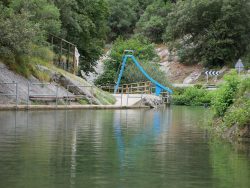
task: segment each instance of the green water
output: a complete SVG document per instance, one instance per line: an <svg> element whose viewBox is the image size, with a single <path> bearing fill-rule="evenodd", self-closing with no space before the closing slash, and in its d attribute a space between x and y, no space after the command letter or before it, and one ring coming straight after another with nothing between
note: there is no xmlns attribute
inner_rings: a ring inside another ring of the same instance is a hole
<svg viewBox="0 0 250 188"><path fill-rule="evenodd" d="M158 110L115 110L49 111L11 112L0 112L0 188L13 188L17 187L32 188L60 188L77 187L138 188L183 188L188 187L192 188L215 187L250 188L250 145L242 145L236 147L221 141L211 141L206 130L201 126L209 120L209 110L204 108L184 107L174 107Z"/></svg>

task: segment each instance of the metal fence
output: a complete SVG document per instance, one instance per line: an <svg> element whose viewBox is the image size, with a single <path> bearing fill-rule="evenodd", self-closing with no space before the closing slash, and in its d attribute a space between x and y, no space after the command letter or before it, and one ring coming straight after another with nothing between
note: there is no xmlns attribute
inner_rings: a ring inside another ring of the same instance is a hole
<svg viewBox="0 0 250 188"><path fill-rule="evenodd" d="M93 85L67 85L66 89L67 89L65 94L59 96L59 86L57 83L56 85L51 83L28 83L27 96L27 100L26 98L27 108L28 106L33 104L30 103L31 100L51 101L55 101L55 106L58 106L58 101L63 99L64 105L69 105L72 100L85 99L92 105L93 105L94 101L94 90ZM140 98L140 107L142 104L142 100L144 95L149 93L145 93L145 89L139 90L135 93L139 95L140 96L132 95L135 88L131 87L128 89L126 89L127 94L122 92L126 90L125 89L121 89L121 93L117 94L117 98L120 98L120 106L124 106L123 105L126 99L126 106L128 106L129 102L129 98ZM14 87L14 92L12 93L8 93L0 92L0 96L10 96L15 97L15 103L17 107L19 103L18 99L19 97L18 87L18 83L16 82L2 82L0 85L13 85ZM34 86L47 86L50 85L54 87L51 91L51 92L46 91L41 93L34 92L35 90ZM76 89L74 93L72 91L74 87L83 88L91 88L87 91L89 91L89 95L83 94L80 91L78 95ZM164 101L168 103L169 103L170 99L170 97L168 93L162 93L161 96ZM124 94L126 94L126 98L123 97ZM150 90L154 89L152 86Z"/></svg>
<svg viewBox="0 0 250 188"><path fill-rule="evenodd" d="M57 85L53 85L50 83L28 83L28 89L27 102L27 106L29 106L29 103L30 99L51 99L56 101L56 107L58 104L58 87L60 87L56 84ZM32 93L33 86L44 86L47 85L51 85L56 87L56 90L50 94L40 94Z"/></svg>
<svg viewBox="0 0 250 188"><path fill-rule="evenodd" d="M71 100L81 99L82 98L86 98L86 95L82 94L71 94L70 89L74 87L83 88L90 88L90 92L89 90L90 96L90 104L93 105L94 101L94 94L93 85L67 85L67 90L65 94L66 95L63 95L59 96L59 86L58 84L46 83L34 83L30 82L29 84L28 82L26 104L27 106L31 105L30 101L33 100L42 100L46 101L50 100L55 101L55 105L57 106L60 99L66 101L66 105L68 105ZM7 85L14 86L14 92L10 93L4 92L5 91L0 91L0 96L4 96L15 97L15 105L18 106L19 102L18 83L16 82L0 82L0 85ZM34 87L37 86L47 86L50 85L54 87L50 92L47 91L39 93L33 91L35 91Z"/></svg>
<svg viewBox="0 0 250 188"><path fill-rule="evenodd" d="M127 94L127 103L126 103L128 107L128 104L129 98L140 98L140 108L142 104L142 99L144 94L142 93L141 92L140 96L138 96Z"/></svg>
<svg viewBox="0 0 250 188"><path fill-rule="evenodd" d="M132 94L139 94L143 92L144 93L151 94L152 92L152 86L150 81L146 81L148 82L142 82L126 84L123 84L118 88L117 93ZM114 91L115 85L104 85L99 87L105 91L109 92L114 93Z"/></svg>

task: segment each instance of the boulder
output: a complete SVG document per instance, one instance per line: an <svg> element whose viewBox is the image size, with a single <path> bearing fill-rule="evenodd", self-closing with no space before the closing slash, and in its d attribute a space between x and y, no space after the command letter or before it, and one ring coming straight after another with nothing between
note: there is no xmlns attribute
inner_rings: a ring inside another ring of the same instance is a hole
<svg viewBox="0 0 250 188"><path fill-rule="evenodd" d="M143 97L142 100L142 104L146 106L148 106L152 108L155 108L159 106L164 104L164 102L161 97L153 95L147 95Z"/></svg>

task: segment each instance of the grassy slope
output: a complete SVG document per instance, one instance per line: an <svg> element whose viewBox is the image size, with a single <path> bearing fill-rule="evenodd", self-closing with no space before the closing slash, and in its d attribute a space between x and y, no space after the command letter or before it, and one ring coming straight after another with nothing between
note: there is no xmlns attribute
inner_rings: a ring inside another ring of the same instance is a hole
<svg viewBox="0 0 250 188"><path fill-rule="evenodd" d="M94 86L93 89L94 96L100 101L103 105L114 104L116 100L111 94L100 89ZM50 69L56 72L58 72L67 77L69 77L73 80L75 80L85 86L90 86L92 85L85 80L79 77L67 72L52 65L50 65Z"/></svg>

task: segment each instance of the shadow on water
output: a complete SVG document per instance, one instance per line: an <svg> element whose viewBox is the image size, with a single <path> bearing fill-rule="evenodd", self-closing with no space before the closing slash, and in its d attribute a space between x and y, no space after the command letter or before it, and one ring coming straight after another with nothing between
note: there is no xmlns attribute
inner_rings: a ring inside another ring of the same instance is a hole
<svg viewBox="0 0 250 188"><path fill-rule="evenodd" d="M250 168L249 145L246 145L240 149L221 141L210 140L202 126L209 119L209 111L203 108L174 106L169 108L154 110L84 110L54 111L0 112L0 187L104 187L249 187Z"/></svg>

